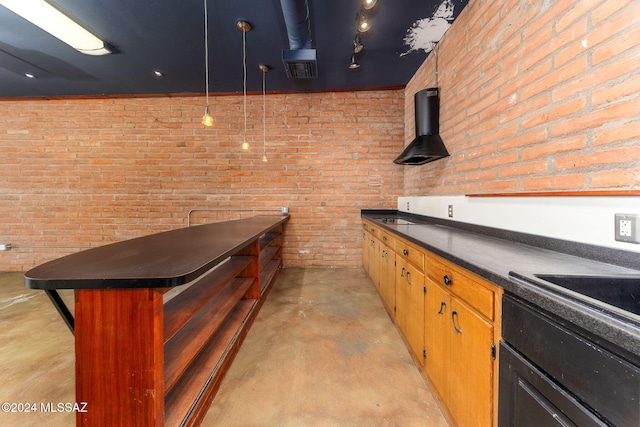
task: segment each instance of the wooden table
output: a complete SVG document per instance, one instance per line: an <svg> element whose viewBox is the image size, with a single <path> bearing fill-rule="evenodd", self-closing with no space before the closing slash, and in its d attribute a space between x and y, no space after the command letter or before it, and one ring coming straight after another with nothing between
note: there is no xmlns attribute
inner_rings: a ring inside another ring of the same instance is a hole
<svg viewBox="0 0 640 427"><path fill-rule="evenodd" d="M86 403L86 412L77 412L77 426L151 426L198 425L206 413L221 381L282 266L282 249L283 231L289 216L264 216L178 229L86 250L41 265L25 273L26 287L46 290L75 334L76 374L76 403ZM57 296L57 289L75 289L75 320Z"/></svg>

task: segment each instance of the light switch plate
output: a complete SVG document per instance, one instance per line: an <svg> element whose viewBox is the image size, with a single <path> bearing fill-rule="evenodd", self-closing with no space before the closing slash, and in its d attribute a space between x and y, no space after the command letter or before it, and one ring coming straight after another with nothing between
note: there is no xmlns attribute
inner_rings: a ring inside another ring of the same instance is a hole
<svg viewBox="0 0 640 427"><path fill-rule="evenodd" d="M640 229L639 225L640 219L640 215L634 214L615 214L615 240L624 242L640 244Z"/></svg>

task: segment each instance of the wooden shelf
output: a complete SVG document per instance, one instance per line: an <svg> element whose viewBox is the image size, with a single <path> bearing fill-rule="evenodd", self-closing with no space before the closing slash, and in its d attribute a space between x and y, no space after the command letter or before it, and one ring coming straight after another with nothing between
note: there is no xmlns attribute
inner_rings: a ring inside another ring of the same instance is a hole
<svg viewBox="0 0 640 427"><path fill-rule="evenodd" d="M264 269L264 267L270 260L274 258L280 249L279 247L275 246L268 246L262 250L260 254L260 264Z"/></svg>
<svg viewBox="0 0 640 427"><path fill-rule="evenodd" d="M242 331L249 318L256 304L255 300L244 300L233 309L233 310L190 367L166 396L165 407L165 426L177 426L191 417L195 419L202 417L206 412L222 379L221 373L225 367L225 362L232 354L235 347L239 347ZM200 415L196 412L205 412Z"/></svg>
<svg viewBox="0 0 640 427"><path fill-rule="evenodd" d="M274 281L277 274L281 267L281 261L276 259L275 259L268 262L266 266L262 269L261 274L261 295L264 294L270 284Z"/></svg>
<svg viewBox="0 0 640 427"><path fill-rule="evenodd" d="M279 232L273 232L265 233L260 239L260 248L262 249L269 245L270 244L282 234L278 231Z"/></svg>
<svg viewBox="0 0 640 427"><path fill-rule="evenodd" d="M640 196L640 190L587 190L583 191L561 191L527 192L495 193L465 194L468 197L612 197L635 196Z"/></svg>
<svg viewBox="0 0 640 427"><path fill-rule="evenodd" d="M199 279L186 290L167 302L164 307L164 340L167 341L181 328L203 307L224 289L227 284L251 263L253 257L243 256L234 256L227 262L209 272Z"/></svg>
<svg viewBox="0 0 640 427"><path fill-rule="evenodd" d="M184 426L197 425L204 417L227 370L239 348L249 328L282 267L282 224L271 231L260 236L258 240L243 247L229 261L198 279L191 287L168 301L165 310L165 333L164 358L165 426Z"/></svg>
<svg viewBox="0 0 640 427"><path fill-rule="evenodd" d="M172 388L180 377L189 367L198 354L224 322L235 306L253 284L254 278L233 279L216 297L207 304L183 327L165 345L165 394Z"/></svg>

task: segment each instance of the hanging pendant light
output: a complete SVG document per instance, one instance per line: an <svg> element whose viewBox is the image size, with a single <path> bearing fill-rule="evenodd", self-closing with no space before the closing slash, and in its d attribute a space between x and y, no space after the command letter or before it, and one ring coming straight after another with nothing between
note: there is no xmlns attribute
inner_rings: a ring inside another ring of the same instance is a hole
<svg viewBox="0 0 640 427"><path fill-rule="evenodd" d="M265 65L260 65L259 67L262 72L262 84L263 106L263 146L262 161L267 163L268 159L266 153L266 73L270 70L269 66Z"/></svg>
<svg viewBox="0 0 640 427"><path fill-rule="evenodd" d="M208 37L208 21L207 0L204 0L204 16L205 58L205 79L206 99L206 103L205 112L202 119L202 124L205 126L210 127L214 125L214 120L210 113L209 104L209 72Z"/></svg>
<svg viewBox="0 0 640 427"><path fill-rule="evenodd" d="M247 77L246 54L246 33L251 30L251 26L248 22L244 21L237 21L237 28L242 32L243 36L243 89L244 111L244 134L242 146L242 150L249 150L250 146L246 139L247 133Z"/></svg>

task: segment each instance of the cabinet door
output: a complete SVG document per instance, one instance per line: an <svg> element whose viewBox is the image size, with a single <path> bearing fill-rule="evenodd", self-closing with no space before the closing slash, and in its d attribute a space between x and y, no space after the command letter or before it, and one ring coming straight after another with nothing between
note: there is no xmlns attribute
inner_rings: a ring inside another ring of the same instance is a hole
<svg viewBox="0 0 640 427"><path fill-rule="evenodd" d="M362 262L364 270L368 273L369 273L369 235L367 232L363 230L362 233Z"/></svg>
<svg viewBox="0 0 640 427"><path fill-rule="evenodd" d="M455 298L451 298L451 311L449 316L450 344L450 361L453 368L450 378L450 397L449 401L450 411L455 420L457 425L466 427L481 426L490 426L492 422L492 397L494 366L494 361L492 355L493 333L493 326Z"/></svg>
<svg viewBox="0 0 640 427"><path fill-rule="evenodd" d="M417 361L422 365L424 361L423 357L424 341L424 274L415 267L400 256L396 255L396 320L398 326Z"/></svg>
<svg viewBox="0 0 640 427"><path fill-rule="evenodd" d="M379 240L373 237L370 237L369 248L369 274L371 279L378 290L379 290L380 268L381 263L380 254L380 245Z"/></svg>
<svg viewBox="0 0 640 427"><path fill-rule="evenodd" d="M381 243L380 250L381 255L380 276L380 294L385 307L392 317L395 317L395 268L395 253L387 246Z"/></svg>
<svg viewBox="0 0 640 427"><path fill-rule="evenodd" d="M426 279L427 292L425 298L425 341L426 351L425 370L427 375L430 379L432 384L445 402L449 402L449 374L450 335L451 329L451 298L448 293L443 290L430 279Z"/></svg>

